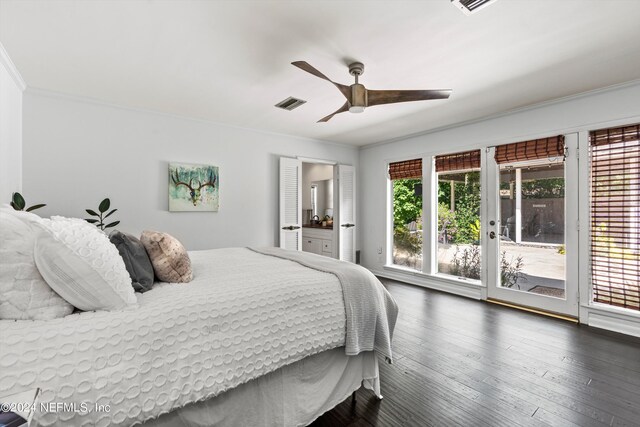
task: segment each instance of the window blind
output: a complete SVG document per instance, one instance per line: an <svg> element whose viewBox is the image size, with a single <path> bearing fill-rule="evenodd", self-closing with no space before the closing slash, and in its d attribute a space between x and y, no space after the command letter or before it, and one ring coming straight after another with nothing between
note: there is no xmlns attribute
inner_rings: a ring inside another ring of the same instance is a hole
<svg viewBox="0 0 640 427"><path fill-rule="evenodd" d="M497 146L495 150L495 159L498 164L541 159L553 157L559 157L564 156L564 135L557 136L508 144Z"/></svg>
<svg viewBox="0 0 640 427"><path fill-rule="evenodd" d="M474 169L480 168L481 164L480 155L481 157L480 150L471 150L471 151L435 156L435 164L436 172L441 172Z"/></svg>
<svg viewBox="0 0 640 427"><path fill-rule="evenodd" d="M400 179L422 179L422 159L413 159L404 161L389 163L389 176L391 180Z"/></svg>
<svg viewBox="0 0 640 427"><path fill-rule="evenodd" d="M591 188L590 212L591 216L590 232L591 238L591 276L593 292L593 300L597 302L640 311L640 125L635 125L594 131L590 132Z"/></svg>

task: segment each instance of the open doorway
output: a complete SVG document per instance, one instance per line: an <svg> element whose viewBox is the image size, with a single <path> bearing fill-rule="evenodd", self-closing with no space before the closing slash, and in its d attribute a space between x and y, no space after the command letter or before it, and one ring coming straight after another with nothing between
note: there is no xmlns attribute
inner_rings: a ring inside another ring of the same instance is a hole
<svg viewBox="0 0 640 427"><path fill-rule="evenodd" d="M351 165L345 165L327 161L308 159L280 157L279 220L280 247L284 249L312 252L323 256L327 256L350 262L356 262L356 225L355 221L356 211L356 181L355 168Z"/></svg>
<svg viewBox="0 0 640 427"><path fill-rule="evenodd" d="M337 258L336 245L336 237L334 231L334 165L318 163L302 162L302 250L326 256Z"/></svg>

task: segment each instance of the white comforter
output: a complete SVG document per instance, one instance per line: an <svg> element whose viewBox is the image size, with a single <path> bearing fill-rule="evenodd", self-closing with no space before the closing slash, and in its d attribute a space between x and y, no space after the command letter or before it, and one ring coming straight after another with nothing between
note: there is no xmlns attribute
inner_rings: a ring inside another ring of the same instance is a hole
<svg viewBox="0 0 640 427"><path fill-rule="evenodd" d="M0 397L40 387L42 391L41 400L53 410L36 413L33 425L95 426L128 425L141 422L190 403L208 398L310 355L345 345L345 310L340 281L333 274L316 271L293 262L259 254L246 249L238 248L191 252L195 280L187 284L163 284L138 297L139 307L115 312L87 312L47 321L0 321ZM77 412L68 407L54 406L62 402L76 405Z"/></svg>

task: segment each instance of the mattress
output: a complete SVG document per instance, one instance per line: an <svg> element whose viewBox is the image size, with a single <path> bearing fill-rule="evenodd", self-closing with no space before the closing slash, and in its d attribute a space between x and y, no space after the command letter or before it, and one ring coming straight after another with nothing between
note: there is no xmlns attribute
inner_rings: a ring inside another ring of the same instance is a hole
<svg viewBox="0 0 640 427"><path fill-rule="evenodd" d="M203 401L307 357L345 345L345 311L341 285L336 276L308 268L293 262L266 256L241 248L190 252L195 279L189 284L159 284L145 294L137 294L139 307L119 311L79 313L59 319L44 321L0 321L0 395L9 395L38 387L42 389L40 401L46 405L37 407L32 426L99 426L123 426L146 421L196 402Z"/></svg>

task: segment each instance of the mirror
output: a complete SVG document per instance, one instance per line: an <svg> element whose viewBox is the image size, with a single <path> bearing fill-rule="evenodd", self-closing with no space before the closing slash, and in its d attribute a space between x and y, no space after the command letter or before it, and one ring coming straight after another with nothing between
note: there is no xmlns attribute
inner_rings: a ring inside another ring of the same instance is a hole
<svg viewBox="0 0 640 427"><path fill-rule="evenodd" d="M311 182L311 211L312 218L315 214L322 220L327 215L331 217L333 216L333 179L326 179L328 180L315 181Z"/></svg>

